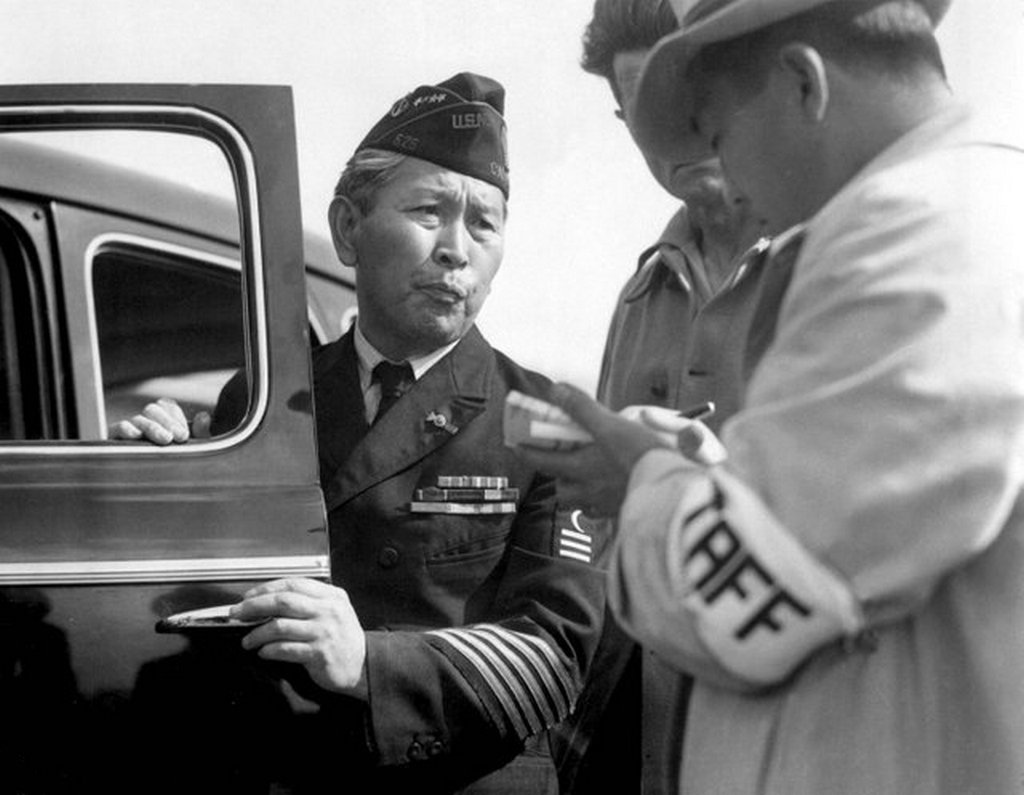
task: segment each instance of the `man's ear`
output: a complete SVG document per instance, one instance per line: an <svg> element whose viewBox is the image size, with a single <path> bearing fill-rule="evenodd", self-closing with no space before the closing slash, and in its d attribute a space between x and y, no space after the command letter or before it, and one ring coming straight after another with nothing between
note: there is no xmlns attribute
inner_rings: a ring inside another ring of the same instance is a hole
<svg viewBox="0 0 1024 795"><path fill-rule="evenodd" d="M356 240L358 228L363 216L361 212L350 199L344 196L335 196L329 206L328 215L332 239L338 257L344 265L351 267L356 267L358 263Z"/></svg>
<svg viewBox="0 0 1024 795"><path fill-rule="evenodd" d="M819 125L824 119L829 108L830 94L828 72L824 60L816 49L806 44L795 42L786 45L779 51L779 60L784 72L790 79L791 83L797 90L800 111L808 121Z"/></svg>

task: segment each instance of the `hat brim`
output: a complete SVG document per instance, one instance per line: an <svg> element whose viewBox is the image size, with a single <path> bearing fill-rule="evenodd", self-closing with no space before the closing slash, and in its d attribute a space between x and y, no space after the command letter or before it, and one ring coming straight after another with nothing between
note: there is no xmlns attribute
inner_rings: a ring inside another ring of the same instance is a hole
<svg viewBox="0 0 1024 795"><path fill-rule="evenodd" d="M692 162L709 157L712 153L693 127L695 88L687 79L687 71L701 48L709 44L732 39L834 0L740 0L721 4L718 9L689 24L684 20L680 29L662 38L652 49L645 60L632 107L627 110L633 135L647 153L672 162ZM933 27L938 25L949 7L951 0L919 0L931 16Z"/></svg>
<svg viewBox="0 0 1024 795"><path fill-rule="evenodd" d="M718 8L695 21L683 21L679 30L661 39L650 52L643 67L630 119L636 139L649 153L674 162L692 162L713 155L693 129L694 87L685 77L694 58L703 46L737 37L831 0L738 0L718 4Z"/></svg>
<svg viewBox="0 0 1024 795"><path fill-rule="evenodd" d="M710 150L694 129L692 121L694 98L693 86L685 80L686 72L700 46L691 44L684 32L677 32L661 40L650 53L645 62L632 106L627 111L632 133L643 151L667 162L696 162L709 156Z"/></svg>

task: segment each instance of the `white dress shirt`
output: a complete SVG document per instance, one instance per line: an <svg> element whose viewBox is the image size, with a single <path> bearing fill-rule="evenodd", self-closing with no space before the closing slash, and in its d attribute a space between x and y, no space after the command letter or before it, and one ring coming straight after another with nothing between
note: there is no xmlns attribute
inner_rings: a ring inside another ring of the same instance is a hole
<svg viewBox="0 0 1024 795"><path fill-rule="evenodd" d="M376 365L387 359L366 339L357 320L354 331L354 344L358 362L358 369L367 422L371 424L376 415L381 398L381 385L373 379L373 371ZM458 340L423 356L407 360L413 371L414 379L419 380L425 373L445 356L458 344Z"/></svg>

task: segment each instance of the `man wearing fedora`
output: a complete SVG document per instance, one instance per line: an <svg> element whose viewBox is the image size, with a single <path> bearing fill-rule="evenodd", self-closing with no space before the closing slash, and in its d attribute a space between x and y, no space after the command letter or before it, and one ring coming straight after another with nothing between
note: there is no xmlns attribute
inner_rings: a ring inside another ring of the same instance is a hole
<svg viewBox="0 0 1024 795"><path fill-rule="evenodd" d="M750 374L744 406L721 430L728 459L712 466L668 448L645 428L615 416L572 387L555 388L558 402L597 437L597 444L576 453L531 455L531 460L558 476L562 495L619 515L619 530L611 556L608 602L630 635L695 677L678 785L684 793L1006 795L1024 785L1024 397L1024 262L1018 238L1024 202L1024 148L997 126L958 105L947 87L934 31L948 4L942 0L671 0L681 29L661 41L646 62L630 120L637 137L665 157L711 150L776 235L756 318L776 317L774 333L746 352ZM681 447L709 433L698 424L681 424ZM602 489L595 491L595 451L602 453ZM611 472L619 472L618 490L607 487Z"/></svg>

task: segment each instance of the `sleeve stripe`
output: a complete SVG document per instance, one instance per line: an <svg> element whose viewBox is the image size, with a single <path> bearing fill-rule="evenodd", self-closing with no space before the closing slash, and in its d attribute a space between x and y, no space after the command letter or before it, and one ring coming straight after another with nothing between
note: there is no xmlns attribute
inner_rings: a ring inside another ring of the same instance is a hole
<svg viewBox="0 0 1024 795"><path fill-rule="evenodd" d="M449 630L439 630L426 633L440 638L447 642L463 656L480 674L488 686L495 695L518 736L524 738L532 733L526 726L525 719L513 701L512 697L507 688L498 679L499 675L494 672L485 660L476 653L473 648L466 645L459 637Z"/></svg>
<svg viewBox="0 0 1024 795"><path fill-rule="evenodd" d="M427 633L448 643L477 670L495 695L522 738L556 724L567 716L571 709L576 688L572 684L572 677L561 660L544 641L524 633L514 632L496 625L484 624L466 628L433 630Z"/></svg>
<svg viewBox="0 0 1024 795"><path fill-rule="evenodd" d="M582 542L587 543L588 549L592 544L592 540L591 536L564 528L561 528L560 533L567 538Z"/></svg>
<svg viewBox="0 0 1024 795"><path fill-rule="evenodd" d="M491 636L485 631L473 631L472 634L464 634L463 639L471 643L475 642L485 645L495 654L500 657L514 669L513 674L521 688L512 687L512 695L525 691L531 704L524 704L525 699L521 697L517 699L522 707L533 716L540 719L541 727L552 725L558 721L557 708L554 697L539 680L540 673L530 661L522 659L515 651L509 648L503 638Z"/></svg>
<svg viewBox="0 0 1024 795"><path fill-rule="evenodd" d="M550 725L559 721L567 715L571 707L571 697L561 688L558 680L552 674L551 665L561 666L557 658L553 661L543 659L523 642L517 633L490 625L480 625L474 628L482 635L490 634L496 642L500 642L506 647L515 647L508 650L509 656L515 658L517 654L522 661L521 665L529 669L528 681L531 691L538 702L542 701L548 707L545 711Z"/></svg>
<svg viewBox="0 0 1024 795"><path fill-rule="evenodd" d="M507 711L511 702L528 725L527 733L518 735L523 738L540 731L545 727L545 719L531 702L537 698L531 699L524 694L524 688L528 693L532 689L523 682L509 666L510 659L506 650L497 651L475 632L463 630L454 629L450 630L438 630L431 633L447 640L469 658L466 652L469 646L476 654L478 660L481 656L489 663L500 682L489 682ZM511 713L508 717L515 722ZM480 663L474 663L478 669Z"/></svg>
<svg viewBox="0 0 1024 795"><path fill-rule="evenodd" d="M562 697L555 696L556 702L561 701L565 703L565 713L562 717L570 711L575 702L578 688L574 685L572 676L562 661L552 650L546 642L532 635L510 631L498 626L485 624L477 625L479 629L502 633L510 643L517 645L525 655L529 655L536 660L538 656L542 658L535 665L543 677L548 689L552 694L559 693ZM531 651L527 646L533 646L536 651Z"/></svg>

